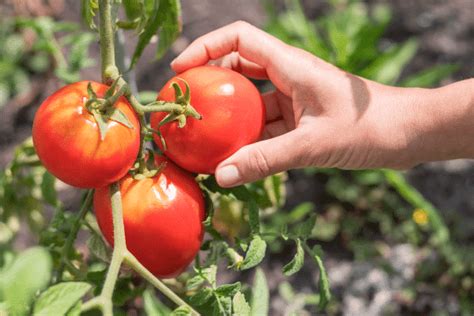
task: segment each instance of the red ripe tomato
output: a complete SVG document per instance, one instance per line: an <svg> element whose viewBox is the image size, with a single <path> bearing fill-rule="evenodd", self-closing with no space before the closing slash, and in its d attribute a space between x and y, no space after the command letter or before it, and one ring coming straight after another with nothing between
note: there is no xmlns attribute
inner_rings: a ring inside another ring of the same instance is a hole
<svg viewBox="0 0 474 316"><path fill-rule="evenodd" d="M245 145L258 141L264 126L265 116L265 108L260 94L256 87L246 78L240 74L229 69L213 66L201 66L186 71L171 79L159 93L158 100L175 101L175 93L171 85L172 81L178 83L185 92L185 84L177 78L182 78L189 84L191 95L191 104L202 116L202 120L188 118L186 125L180 129L176 121L166 124L160 128L168 149L164 153L178 165L192 172L210 174L214 173L217 165ZM165 113L152 113L151 118L151 126L157 130L160 121L164 118ZM155 135L155 142L162 148L160 139Z"/></svg>
<svg viewBox="0 0 474 316"><path fill-rule="evenodd" d="M134 128L130 128L114 121L107 121L108 129L105 138L101 140L99 128L92 114L87 111L85 104L88 98L87 87L89 81L83 81L65 86L50 96L44 101L35 115L32 134L35 148L40 159L48 171L67 184L83 188L98 188L118 180L123 177L132 166L138 153L140 142L140 131L138 119L126 99L122 97L116 102L115 107L123 112ZM98 97L103 97L109 87L99 83L91 82L92 86Z"/></svg>
<svg viewBox="0 0 474 316"><path fill-rule="evenodd" d="M176 276L186 268L196 255L200 248L204 231L202 223L205 215L205 205L202 192L192 176L169 161L167 161L165 166L155 177L136 180L129 175L120 181L120 189L122 197L123 215L127 248L143 265L157 277L166 278ZM99 226L107 241L113 246L113 224L110 198L108 188L104 187L95 191L94 200L94 207ZM159 161L165 161L161 157Z"/></svg>

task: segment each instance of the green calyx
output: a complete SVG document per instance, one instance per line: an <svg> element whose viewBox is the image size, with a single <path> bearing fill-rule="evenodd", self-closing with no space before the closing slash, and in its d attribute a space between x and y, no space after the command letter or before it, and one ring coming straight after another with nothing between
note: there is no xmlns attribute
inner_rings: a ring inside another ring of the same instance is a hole
<svg viewBox="0 0 474 316"><path fill-rule="evenodd" d="M190 102L191 97L190 94L190 88L188 84L184 79L179 79L185 84L186 88L184 93L179 84L176 82L171 83L171 87L175 90L175 102L168 102L159 100L151 103L145 106L144 107L145 112L157 112L159 111L168 113L162 120L159 124L159 127L164 126L163 125L173 121L177 121L179 128L183 128L186 124L188 116L199 120L203 118L195 109Z"/></svg>
<svg viewBox="0 0 474 316"><path fill-rule="evenodd" d="M101 140L104 140L109 127L108 125L108 121L114 121L123 125L129 128L135 128L123 112L115 107L114 106L117 101L126 91L126 87L122 86L117 92L116 90L118 79L116 79L106 92L103 98L99 98L93 89L91 83L89 82L87 87L88 99L85 104L86 109L92 114L98 125Z"/></svg>
<svg viewBox="0 0 474 316"><path fill-rule="evenodd" d="M166 165L166 161L157 166L155 162L155 155L152 150L146 149L147 153L145 163L141 165L140 161L137 161L134 166L130 171L130 173L135 180L141 180L154 177L162 171Z"/></svg>
<svg viewBox="0 0 474 316"><path fill-rule="evenodd" d="M175 90L175 102L170 102L159 100L150 103L146 105L141 106L140 110L144 113L163 112L169 113L159 122L158 129L153 129L147 126L146 131L148 136L156 135L158 136L165 152L167 148L165 140L161 134L160 127L166 124L174 121L178 121L178 127L182 128L186 125L188 116L201 121L202 117L189 102L191 101L190 88L188 84L184 79L177 78L183 82L186 88L185 93L177 82L173 82L170 86Z"/></svg>

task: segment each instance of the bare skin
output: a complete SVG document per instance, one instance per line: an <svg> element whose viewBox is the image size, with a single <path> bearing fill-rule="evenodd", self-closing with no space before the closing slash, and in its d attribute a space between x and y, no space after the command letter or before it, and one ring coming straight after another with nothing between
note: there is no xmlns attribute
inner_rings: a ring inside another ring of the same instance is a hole
<svg viewBox="0 0 474 316"><path fill-rule="evenodd" d="M290 169L311 166L350 169L383 168L406 169L423 162L464 158L474 158L474 79L469 79L436 89L402 88L383 85L345 72L300 49L288 45L245 22L236 22L198 38L173 61L171 67L178 73L193 67L213 62L240 72L248 77L271 80L276 90L263 95L267 111L267 122L262 140L242 148L219 165L216 171L217 182L225 188L253 181L275 173Z"/></svg>

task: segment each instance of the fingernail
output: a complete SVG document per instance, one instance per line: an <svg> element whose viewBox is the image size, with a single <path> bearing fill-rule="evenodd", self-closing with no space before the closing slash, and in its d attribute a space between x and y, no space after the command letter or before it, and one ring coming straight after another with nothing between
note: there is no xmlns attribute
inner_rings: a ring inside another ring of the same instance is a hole
<svg viewBox="0 0 474 316"><path fill-rule="evenodd" d="M217 170L216 176L219 184L222 186L234 186L240 184L241 180L241 177L239 171L237 167L233 165L227 165Z"/></svg>
<svg viewBox="0 0 474 316"><path fill-rule="evenodd" d="M172 60L170 64L171 68L175 62L176 62L177 58L176 58Z"/></svg>

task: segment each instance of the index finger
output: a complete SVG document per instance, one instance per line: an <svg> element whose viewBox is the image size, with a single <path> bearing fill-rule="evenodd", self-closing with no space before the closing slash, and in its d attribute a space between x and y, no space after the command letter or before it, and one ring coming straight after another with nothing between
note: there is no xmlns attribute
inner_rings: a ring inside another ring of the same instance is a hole
<svg viewBox="0 0 474 316"><path fill-rule="evenodd" d="M279 77L279 71L272 62L272 60L281 60L286 46L283 42L259 29L245 22L239 21L223 27L200 37L189 46L172 62L171 66L175 72L180 73L190 68L206 64L211 60L220 58L232 52L238 52L240 56L260 66L265 69L270 77L274 74L274 76Z"/></svg>

